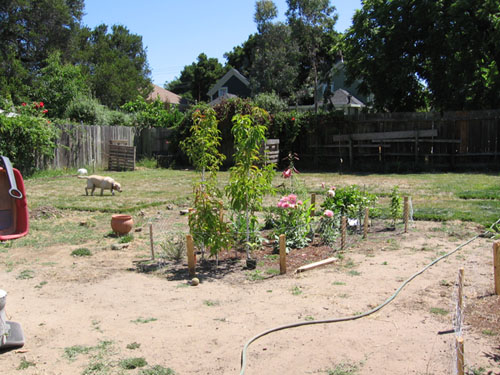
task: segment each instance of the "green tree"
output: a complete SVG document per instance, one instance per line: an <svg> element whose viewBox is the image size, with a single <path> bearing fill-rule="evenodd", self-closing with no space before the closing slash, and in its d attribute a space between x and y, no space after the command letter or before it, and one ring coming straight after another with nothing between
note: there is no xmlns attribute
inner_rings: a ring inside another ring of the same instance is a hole
<svg viewBox="0 0 500 375"><path fill-rule="evenodd" d="M41 69L41 74L34 79L34 97L38 100L43 101L48 112L48 116L52 118L62 118L68 106L73 100L79 96L89 96L89 91L79 66L61 63L61 53L58 51L50 55L46 61L46 66Z"/></svg>
<svg viewBox="0 0 500 375"><path fill-rule="evenodd" d="M334 58L332 54L332 47L336 42L338 35L334 30L334 26L338 17L335 12L335 7L330 5L330 0L287 0L288 8L286 15L291 28L293 37L298 42L302 57L301 65L303 69L299 77L299 81L302 87L310 85L314 93L314 98L315 110L317 113L319 96L318 91L320 82L331 68Z"/></svg>
<svg viewBox="0 0 500 375"><path fill-rule="evenodd" d="M368 0L363 2L363 8L355 13L352 26L345 35L343 48L349 80L362 79L360 89L365 93L374 93L375 107L380 110L397 111L410 111L431 107L440 110L452 110L497 108L500 103L500 77L499 73L500 47L496 41L500 35L500 24L497 16L500 11L500 2L491 0L478 2L471 0L444 0L417 2L409 2L401 0Z"/></svg>
<svg viewBox="0 0 500 375"><path fill-rule="evenodd" d="M234 156L234 166L230 168L230 174L229 185L226 186L226 192L230 198L231 208L236 212L244 213L246 226L246 249L247 259L250 259L250 230L255 231L255 227L251 227L252 223L256 223L255 211L261 209L264 195L272 191L272 181L274 174L273 164L264 165L263 155L260 151L261 146L266 142L266 127L263 123L268 119L268 114L262 109L255 107L250 115L237 114L232 118L233 124L232 132L234 136L235 153Z"/></svg>
<svg viewBox="0 0 500 375"><path fill-rule="evenodd" d="M271 0L258 0L256 2L255 9L254 20L257 25L257 28L260 34L265 30L268 25L271 24L272 19L276 18L278 14L277 9L275 3Z"/></svg>
<svg viewBox="0 0 500 375"><path fill-rule="evenodd" d="M121 108L126 111L134 115L134 124L137 128L141 129L157 127L176 127L183 121L184 115L174 107L166 108L165 104L158 98L153 101L146 101L142 96L138 95L134 101L130 101L124 104Z"/></svg>
<svg viewBox="0 0 500 375"><path fill-rule="evenodd" d="M58 50L62 53L63 59L67 59L71 55L72 49L72 40L78 28L83 12L84 0L40 0L36 1L22 0L1 0L0 6L0 83L2 87L0 91L4 97L10 96L17 104L29 95L29 89L32 80L45 65L45 61L51 52Z"/></svg>
<svg viewBox="0 0 500 375"><path fill-rule="evenodd" d="M217 58L208 58L206 54L202 53L197 57L197 62L193 62L191 65L185 66L179 78L165 85L169 89L177 94L182 95L186 98L198 101L207 101L209 98L207 94L210 89L227 71L219 62Z"/></svg>
<svg viewBox="0 0 500 375"><path fill-rule="evenodd" d="M141 36L130 33L126 27L121 25L113 25L109 34L107 25L101 24L91 31L87 28L81 28L76 45L80 46L80 50L75 56L74 62L82 66L82 70L85 75L93 94L102 103L113 109L117 108L129 101L134 100L139 92L145 97L152 91L152 86L146 52L143 46Z"/></svg>

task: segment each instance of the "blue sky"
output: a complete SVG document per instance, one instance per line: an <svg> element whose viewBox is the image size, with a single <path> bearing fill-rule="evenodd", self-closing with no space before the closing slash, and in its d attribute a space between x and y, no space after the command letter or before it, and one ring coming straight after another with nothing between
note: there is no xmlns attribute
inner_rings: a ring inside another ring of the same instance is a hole
<svg viewBox="0 0 500 375"><path fill-rule="evenodd" d="M199 54L203 52L209 57L214 57L225 65L224 53L243 43L257 29L253 20L256 0L85 0L85 14L82 23L92 28L103 23L109 26L116 24L125 25L131 33L141 35L143 39L143 45L147 50L148 60L154 83L161 86L179 76L184 67L196 61ZM350 26L352 17L356 9L361 8L361 0L334 0L330 3L335 6L339 17L336 28L340 33ZM286 0L274 0L278 10L278 20L284 20L287 7Z"/></svg>

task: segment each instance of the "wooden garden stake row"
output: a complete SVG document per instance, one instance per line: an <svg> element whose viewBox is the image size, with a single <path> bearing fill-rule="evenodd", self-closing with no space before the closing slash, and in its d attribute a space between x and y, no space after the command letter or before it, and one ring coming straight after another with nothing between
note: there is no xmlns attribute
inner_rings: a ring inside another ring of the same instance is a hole
<svg viewBox="0 0 500 375"><path fill-rule="evenodd" d="M347 218L346 216L342 216L341 221L341 250L344 250L346 245L346 241L347 225Z"/></svg>
<svg viewBox="0 0 500 375"><path fill-rule="evenodd" d="M196 266L194 250L194 243L193 238L191 234L187 234L186 237L187 258L188 260L188 269L190 276L195 276L196 272Z"/></svg>
<svg viewBox="0 0 500 375"><path fill-rule="evenodd" d="M464 353L464 340L462 336L458 336L460 337L456 337L456 344L457 370L457 374L459 375L463 375L465 374L464 370L465 366Z"/></svg>
<svg viewBox="0 0 500 375"><path fill-rule="evenodd" d="M498 241L493 244L493 252L494 274L495 295L500 295L500 241Z"/></svg>
<svg viewBox="0 0 500 375"><path fill-rule="evenodd" d="M286 274L286 235L282 233L279 237L279 247L280 267L280 274Z"/></svg>
<svg viewBox="0 0 500 375"><path fill-rule="evenodd" d="M408 231L409 212L409 198L410 197L406 196L404 198L404 233L407 233Z"/></svg>
<svg viewBox="0 0 500 375"><path fill-rule="evenodd" d="M367 206L365 209L364 223L363 238L367 238L369 222L369 209Z"/></svg>
<svg viewBox="0 0 500 375"><path fill-rule="evenodd" d="M153 235L153 226L150 222L149 226L150 236L150 242L151 254L152 260L155 260L154 244Z"/></svg>

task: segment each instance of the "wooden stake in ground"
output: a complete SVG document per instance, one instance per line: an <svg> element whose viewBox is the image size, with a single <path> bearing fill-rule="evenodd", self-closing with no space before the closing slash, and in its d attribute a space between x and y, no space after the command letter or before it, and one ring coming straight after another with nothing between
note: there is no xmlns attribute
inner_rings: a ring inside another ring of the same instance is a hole
<svg viewBox="0 0 500 375"><path fill-rule="evenodd" d="M154 246L153 233L153 226L150 222L149 226L150 236L150 241L151 255L153 261L155 258Z"/></svg>
<svg viewBox="0 0 500 375"><path fill-rule="evenodd" d="M494 277L495 293L496 295L500 295L500 241L498 241L493 244L493 251L494 273Z"/></svg>
<svg viewBox="0 0 500 375"><path fill-rule="evenodd" d="M404 198L404 233L407 233L408 231L409 212L409 199L406 195Z"/></svg>
<svg viewBox="0 0 500 375"><path fill-rule="evenodd" d="M190 276L195 276L196 272L195 267L196 266L195 262L194 247L194 243L192 235L188 234L186 236L187 260L188 258L188 269Z"/></svg>
<svg viewBox="0 0 500 375"><path fill-rule="evenodd" d="M342 216L341 223L341 250L344 250L346 245L347 224L347 218L346 216Z"/></svg>
<svg viewBox="0 0 500 375"><path fill-rule="evenodd" d="M464 358L464 340L462 336L456 338L456 346L457 366L457 374L460 375L464 375L464 367L465 363Z"/></svg>
<svg viewBox="0 0 500 375"><path fill-rule="evenodd" d="M279 245L280 265L280 274L286 274L286 235L282 233L279 237Z"/></svg>
<svg viewBox="0 0 500 375"><path fill-rule="evenodd" d="M313 206L313 212L312 210L313 217L316 213L316 193L311 193L311 206Z"/></svg>
<svg viewBox="0 0 500 375"><path fill-rule="evenodd" d="M364 225L363 238L367 238L369 222L369 208L367 207L365 208Z"/></svg>

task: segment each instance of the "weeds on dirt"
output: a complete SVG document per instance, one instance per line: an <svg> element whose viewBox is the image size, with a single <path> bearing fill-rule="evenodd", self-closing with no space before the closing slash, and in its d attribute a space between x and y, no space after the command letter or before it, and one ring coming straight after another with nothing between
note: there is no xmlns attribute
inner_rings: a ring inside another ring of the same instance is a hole
<svg viewBox="0 0 500 375"><path fill-rule="evenodd" d="M119 243L123 244L125 243L129 243L133 241L134 237L132 233L127 234L122 236L120 236Z"/></svg>
<svg viewBox="0 0 500 375"><path fill-rule="evenodd" d="M36 366L35 362L29 361L25 359L27 358L22 358L20 363L18 367L17 366L17 370L24 370L30 367L35 366Z"/></svg>
<svg viewBox="0 0 500 375"><path fill-rule="evenodd" d="M445 309L437 307L432 307L430 310L430 312L431 314L444 316L450 313L449 312L449 311Z"/></svg>
<svg viewBox="0 0 500 375"><path fill-rule="evenodd" d="M134 350L140 348L141 344L136 342L132 342L134 343L127 344L126 348L130 350Z"/></svg>
<svg viewBox="0 0 500 375"><path fill-rule="evenodd" d="M64 355L67 359L71 361L75 360L78 355L81 354L86 354L95 349L95 347L84 346L80 345L76 345L74 346L68 347L64 349Z"/></svg>
<svg viewBox="0 0 500 375"><path fill-rule="evenodd" d="M82 257L91 256L92 254L92 252L87 248L79 248L75 250L74 249L71 253L71 256L78 257Z"/></svg>
<svg viewBox="0 0 500 375"><path fill-rule="evenodd" d="M19 275L15 278L17 279L22 280L30 279L34 278L35 272L32 270L27 269L22 271L21 271Z"/></svg>
<svg viewBox="0 0 500 375"><path fill-rule="evenodd" d="M140 317L135 320L131 320L132 323L139 324L146 324L152 322L157 321L157 318L152 318L154 317L148 318L144 318Z"/></svg>
<svg viewBox="0 0 500 375"><path fill-rule="evenodd" d="M298 286L294 286L291 290L292 295L297 296L302 294L303 293L300 287Z"/></svg>
<svg viewBox="0 0 500 375"><path fill-rule="evenodd" d="M39 284L34 287L34 288L39 289L40 289L45 285L49 283L46 281L41 281Z"/></svg>
<svg viewBox="0 0 500 375"><path fill-rule="evenodd" d="M134 358L130 358L124 359L119 362L119 366L124 369L129 370L130 370L143 367L147 365L148 364L144 357L136 357Z"/></svg>
<svg viewBox="0 0 500 375"><path fill-rule="evenodd" d="M329 375L353 375L358 374L360 368L356 365L348 363L341 363L337 365L332 369L327 369L325 372Z"/></svg>
<svg viewBox="0 0 500 375"><path fill-rule="evenodd" d="M247 279L251 281L257 281L265 279L265 276L262 275L262 271L260 270L255 270L251 272L247 272L246 275Z"/></svg>
<svg viewBox="0 0 500 375"><path fill-rule="evenodd" d="M331 283L333 284L331 285L338 285L336 286L346 285L346 284L345 282L335 281Z"/></svg>
<svg viewBox="0 0 500 375"><path fill-rule="evenodd" d="M209 306L209 307L216 306L220 305L220 302L219 301L209 300L205 300L203 301L204 305Z"/></svg>
<svg viewBox="0 0 500 375"><path fill-rule="evenodd" d="M488 329L484 329L482 332L483 335L490 336L496 336L498 333L492 330Z"/></svg>
<svg viewBox="0 0 500 375"><path fill-rule="evenodd" d="M176 375L176 372L170 368L166 368L162 366L158 365L156 365L149 369L145 369L140 371L139 375Z"/></svg>

